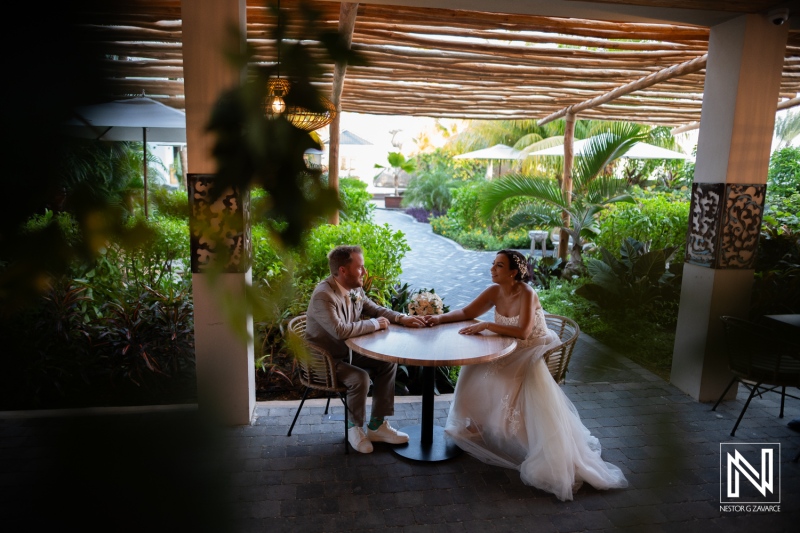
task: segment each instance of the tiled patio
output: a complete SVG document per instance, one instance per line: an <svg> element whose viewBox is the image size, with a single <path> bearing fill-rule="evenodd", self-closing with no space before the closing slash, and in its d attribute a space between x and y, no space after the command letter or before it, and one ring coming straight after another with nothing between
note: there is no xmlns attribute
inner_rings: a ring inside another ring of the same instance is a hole
<svg viewBox="0 0 800 533"><path fill-rule="evenodd" d="M800 435L787 428L786 421L800 415L800 401L787 399L785 419L778 419L779 397L774 394L753 401L734 439L728 435L743 403L743 394L712 412L662 380L583 335L574 356L565 391L574 402L587 426L602 440L604 458L622 468L631 483L628 489L603 492L584 486L569 503L521 484L517 472L484 465L465 454L444 463L422 464L399 458L385 445L377 445L373 455L343 454L342 421L323 417L324 400L307 401L292 437L285 436L298 402L260 402L252 426L218 429L200 420L193 406L67 417L0 415L0 512L4 531L40 531L51 525L62 530L163 531L499 531L703 531L795 531L800 515L800 464L790 462L800 448ZM777 513L727 513L720 510L720 446L722 442L781 442L781 511ZM419 397L398 398L394 425L419 422ZM451 396L440 396L435 404L438 423L444 423Z"/></svg>

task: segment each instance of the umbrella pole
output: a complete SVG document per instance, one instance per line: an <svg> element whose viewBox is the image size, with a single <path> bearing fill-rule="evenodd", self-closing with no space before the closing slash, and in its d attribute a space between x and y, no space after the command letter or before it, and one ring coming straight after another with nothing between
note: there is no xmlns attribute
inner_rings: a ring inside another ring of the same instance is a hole
<svg viewBox="0 0 800 533"><path fill-rule="evenodd" d="M144 210L145 218L148 219L148 188L147 161L146 144L147 142L146 127L143 127L143 165L144 187Z"/></svg>

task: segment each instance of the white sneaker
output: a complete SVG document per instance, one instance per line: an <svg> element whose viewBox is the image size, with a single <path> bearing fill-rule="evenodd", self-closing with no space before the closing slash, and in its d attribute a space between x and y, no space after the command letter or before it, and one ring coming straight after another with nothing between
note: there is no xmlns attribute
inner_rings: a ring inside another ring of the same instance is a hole
<svg viewBox="0 0 800 533"><path fill-rule="evenodd" d="M384 442L392 444L401 444L409 442L409 436L405 433L397 431L389 425L388 421L384 421L380 427L376 430L367 429L367 435L370 441L375 442Z"/></svg>
<svg viewBox="0 0 800 533"><path fill-rule="evenodd" d="M374 449L372 444L365 434L363 428L358 426L355 426L348 429L348 440L353 449L361 453L371 453Z"/></svg>

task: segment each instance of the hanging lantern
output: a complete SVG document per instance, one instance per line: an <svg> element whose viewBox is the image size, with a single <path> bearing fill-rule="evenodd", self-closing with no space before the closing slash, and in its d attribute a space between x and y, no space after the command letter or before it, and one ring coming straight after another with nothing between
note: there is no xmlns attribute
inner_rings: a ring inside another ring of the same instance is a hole
<svg viewBox="0 0 800 533"><path fill-rule="evenodd" d="M331 123L336 115L336 109L333 103L327 98L320 96L320 104L324 111L313 111L297 106L286 106L285 98L291 87L290 81L283 78L271 78L267 83L267 94L264 106L266 117L275 118L281 114L296 127L305 131L314 131Z"/></svg>
<svg viewBox="0 0 800 533"><path fill-rule="evenodd" d="M267 96L265 104L265 112L268 117L273 118L285 112L286 106L284 99L289 90L290 86L288 80L281 78L271 78L267 83Z"/></svg>

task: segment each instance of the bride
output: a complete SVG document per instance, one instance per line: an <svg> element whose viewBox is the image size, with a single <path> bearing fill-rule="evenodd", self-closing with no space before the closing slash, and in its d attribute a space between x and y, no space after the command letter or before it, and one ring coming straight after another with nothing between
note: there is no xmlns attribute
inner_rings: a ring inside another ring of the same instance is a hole
<svg viewBox="0 0 800 533"><path fill-rule="evenodd" d="M546 327L543 310L536 293L527 283L527 262L521 253L511 250L500 250L491 267L492 284L463 309L425 317L428 326L472 319L495 307L495 322L478 322L462 329L460 333L474 335L486 330L518 339L516 351L491 363L462 366L445 430L461 448L485 463L519 470L523 483L552 493L561 500L571 500L584 481L599 489L627 487L627 481L619 468L602 460L599 442L582 423L574 406L550 375L542 355L560 342L557 335Z"/></svg>

